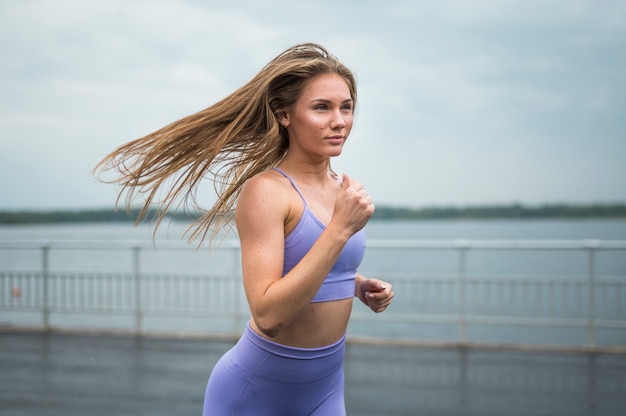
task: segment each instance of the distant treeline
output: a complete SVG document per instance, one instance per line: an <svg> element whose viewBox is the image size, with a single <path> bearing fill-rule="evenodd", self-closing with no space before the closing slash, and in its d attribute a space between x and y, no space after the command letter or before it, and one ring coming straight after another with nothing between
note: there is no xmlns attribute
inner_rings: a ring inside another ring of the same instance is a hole
<svg viewBox="0 0 626 416"><path fill-rule="evenodd" d="M449 219L536 219L549 218L578 219L601 218L626 218L626 204L614 204L578 205L564 204L533 206L526 206L518 204L511 205L460 207L403 208L383 206L377 206L373 220L418 220ZM0 224L35 224L68 223L121 222L134 222L139 214L138 208L129 211L108 209L110 210L82 210L74 211L70 210L48 211L0 211ZM199 217L199 214L189 213L181 213L167 214L169 219L180 221L189 221ZM150 221L159 212L152 210L146 216L144 221Z"/></svg>
<svg viewBox="0 0 626 416"><path fill-rule="evenodd" d="M590 205L574 205L564 204L533 206L526 206L518 204L513 205L458 207L430 207L414 209L406 208L377 207L374 215L376 219L406 219L416 220L439 219L526 219L559 218L581 219L590 218L626 218L626 204Z"/></svg>
<svg viewBox="0 0 626 416"><path fill-rule="evenodd" d="M111 209L103 210L58 210L52 211L0 211L0 224L41 224L64 223L97 223L110 222L115 223L132 222L136 221L141 209L133 209L128 211ZM176 214L168 214L167 218L184 221L190 221L196 217L192 214L187 213L183 214L178 213ZM158 214L158 210L150 210L143 218L140 222L148 222L155 218Z"/></svg>

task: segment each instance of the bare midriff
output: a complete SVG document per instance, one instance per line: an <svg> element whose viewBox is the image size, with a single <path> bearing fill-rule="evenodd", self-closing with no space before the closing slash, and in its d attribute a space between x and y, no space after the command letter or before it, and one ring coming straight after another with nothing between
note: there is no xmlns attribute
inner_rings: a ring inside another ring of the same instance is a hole
<svg viewBox="0 0 626 416"><path fill-rule="evenodd" d="M351 313L353 298L325 302L311 303L307 310L301 316L288 326L281 329L279 334L274 337L270 337L259 330L252 318L251 320L251 326L253 330L261 336L279 344L302 348L315 348L330 345L339 340L346 332L349 318Z"/></svg>

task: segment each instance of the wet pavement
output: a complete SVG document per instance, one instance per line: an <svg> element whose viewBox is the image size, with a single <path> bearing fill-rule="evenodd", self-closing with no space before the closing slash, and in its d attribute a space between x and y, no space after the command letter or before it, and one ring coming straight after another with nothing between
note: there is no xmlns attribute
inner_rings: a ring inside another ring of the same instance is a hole
<svg viewBox="0 0 626 416"><path fill-rule="evenodd" d="M577 415L620 416L626 414L626 355L567 352L549 352L483 349L432 348L408 346L386 346L349 343L346 358L346 403L349 416L442 415L484 415L488 416L529 415L573 416ZM0 331L0 415L32 416L200 415L206 381L213 365L234 342L229 340L190 339L126 336Z"/></svg>

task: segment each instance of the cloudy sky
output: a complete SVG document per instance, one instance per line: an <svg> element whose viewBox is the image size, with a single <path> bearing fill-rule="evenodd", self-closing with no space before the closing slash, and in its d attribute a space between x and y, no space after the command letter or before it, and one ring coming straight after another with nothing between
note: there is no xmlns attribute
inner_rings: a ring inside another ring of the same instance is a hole
<svg viewBox="0 0 626 416"><path fill-rule="evenodd" d="M376 1L368 0L300 2L271 1L129 0L86 1L76 0L0 0L0 209L112 208L117 189L95 180L89 173L102 156L120 145L211 104L249 80L270 59L292 44L311 41L325 45L358 75L360 103L355 127L342 156L334 162L335 170L346 172L364 183L378 205L409 206L507 204L626 202L626 0L502 0ZM210 183L202 197L212 201Z"/></svg>

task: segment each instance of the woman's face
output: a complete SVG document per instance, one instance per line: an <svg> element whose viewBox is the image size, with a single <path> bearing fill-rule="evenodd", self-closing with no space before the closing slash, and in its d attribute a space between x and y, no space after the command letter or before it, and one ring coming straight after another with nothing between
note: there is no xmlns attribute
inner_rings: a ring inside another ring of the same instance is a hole
<svg viewBox="0 0 626 416"><path fill-rule="evenodd" d="M353 103L348 86L340 75L333 73L319 75L311 79L305 87L292 109L286 112L280 121L287 129L290 141L289 148L290 152L299 150L313 157L319 156L325 158L339 155L352 128L353 122Z"/></svg>

